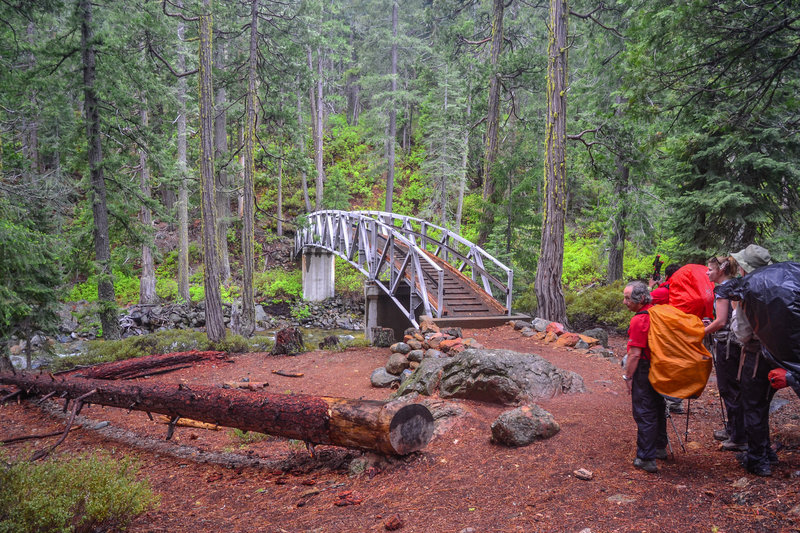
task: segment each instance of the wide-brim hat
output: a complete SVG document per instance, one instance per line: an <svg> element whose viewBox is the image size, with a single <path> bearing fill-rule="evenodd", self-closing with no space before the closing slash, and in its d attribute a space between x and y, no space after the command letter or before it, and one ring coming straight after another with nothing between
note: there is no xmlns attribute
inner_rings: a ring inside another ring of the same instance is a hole
<svg viewBox="0 0 800 533"><path fill-rule="evenodd" d="M738 252L730 254L745 272L749 273L758 268L772 263L771 257L768 250L758 245L752 244Z"/></svg>

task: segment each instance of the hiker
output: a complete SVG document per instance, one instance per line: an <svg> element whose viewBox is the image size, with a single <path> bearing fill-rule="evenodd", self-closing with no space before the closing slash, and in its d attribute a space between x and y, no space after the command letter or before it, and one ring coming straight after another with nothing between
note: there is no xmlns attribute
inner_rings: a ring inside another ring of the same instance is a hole
<svg viewBox="0 0 800 533"><path fill-rule="evenodd" d="M664 398L654 390L648 378L650 366L650 353L647 342L650 323L648 309L652 308L650 293L647 286L642 281L634 281L625 286L623 303L635 314L631 319L628 331L627 360L623 376L632 400L632 412L637 425L637 451L633 466L649 473L655 473L658 469L655 459L666 459L667 455L666 411Z"/></svg>
<svg viewBox="0 0 800 533"><path fill-rule="evenodd" d="M666 278L664 282L657 285L656 289L652 288L656 286L657 280L649 280L648 285L651 290L650 296L652 305L665 304L669 304L669 287L670 279L675 272L680 269L681 265L676 263L672 263L666 267L664 273Z"/></svg>
<svg viewBox="0 0 800 533"><path fill-rule="evenodd" d="M660 284L654 289L652 288L656 285L657 281L652 279L648 281L648 285L651 290L650 295L652 305L665 304L669 304L669 290L670 278L683 266L677 263L673 263L665 267L664 273L666 278L664 282ZM685 413L682 399L664 395L667 407L671 413L680 414Z"/></svg>
<svg viewBox="0 0 800 533"><path fill-rule="evenodd" d="M715 366L720 396L724 404L724 411L727 415L727 420L722 419L726 426L713 432L714 439L722 441L721 449L731 451L744 451L747 447L744 426L744 416L741 404L741 395L740 384L737 378L741 347L730 330L730 321L732 313L732 305L729 299L715 295L715 318L705 326L704 333L711 337L711 350ZM710 258L707 263L709 280L719 286L727 284L739 271L739 266L733 257L715 257Z"/></svg>
<svg viewBox="0 0 800 533"><path fill-rule="evenodd" d="M736 455L739 461L748 472L760 476L771 476L771 462L777 462L777 457L771 447L769 429L769 406L776 390L770 386L768 374L774 367L763 354L761 343L754 334L753 329L746 317L740 302L734 301L730 327L742 347L739 365L739 375L744 427L748 449ZM764 248L757 245L749 245L744 249L731 255L738 264L741 275L745 276L757 268L771 263L770 253Z"/></svg>

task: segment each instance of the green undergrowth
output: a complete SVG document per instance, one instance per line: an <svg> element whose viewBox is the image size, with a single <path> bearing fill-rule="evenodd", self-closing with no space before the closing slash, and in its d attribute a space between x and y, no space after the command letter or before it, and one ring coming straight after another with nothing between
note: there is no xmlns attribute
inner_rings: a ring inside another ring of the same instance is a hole
<svg viewBox="0 0 800 533"><path fill-rule="evenodd" d="M215 343L208 340L205 332L188 330L164 330L152 334L130 337L117 341L89 341L86 355L59 359L53 362L53 370L61 370L74 367L128 359L149 355L196 350L201 351L219 351L231 353L261 352L270 350L273 343L263 336L254 336L250 340L238 335L228 334L224 340Z"/></svg>
<svg viewBox="0 0 800 533"><path fill-rule="evenodd" d="M612 327L619 331L625 331L632 315L622 301L622 295L625 283L621 280L612 284L593 287L580 291L566 291L565 300L567 308L567 316L571 326L578 329L584 329L595 326Z"/></svg>
<svg viewBox="0 0 800 533"><path fill-rule="evenodd" d="M124 531L135 517L158 505L159 498L154 495L146 480L138 481L135 476L140 466L131 459L104 452L69 459L53 458L40 462L9 462L7 455L0 448L0 530L4 533Z"/></svg>

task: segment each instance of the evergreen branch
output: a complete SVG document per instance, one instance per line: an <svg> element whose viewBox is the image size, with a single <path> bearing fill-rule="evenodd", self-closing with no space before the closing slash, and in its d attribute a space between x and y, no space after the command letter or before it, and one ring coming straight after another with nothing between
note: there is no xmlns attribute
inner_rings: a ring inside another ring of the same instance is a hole
<svg viewBox="0 0 800 533"><path fill-rule="evenodd" d="M200 69L194 69L194 70L181 73L176 72L170 64L154 49L150 43L148 43L148 51L164 64L167 68L176 78L180 78L189 76L197 73Z"/></svg>
<svg viewBox="0 0 800 533"><path fill-rule="evenodd" d="M52 69L49 73L50 76L55 73L63 63L65 61L73 55L78 52L80 52L80 48L74 48L68 52L69 53L64 54L60 60Z"/></svg>
<svg viewBox="0 0 800 533"><path fill-rule="evenodd" d="M607 26L602 23L595 17L595 13L596 13L605 9L605 5L601 2L599 6L592 11L586 14L581 14L570 10L571 15L584 20L590 20L604 29L623 39L624 37L617 29Z"/></svg>
<svg viewBox="0 0 800 533"><path fill-rule="evenodd" d="M181 9L180 7L175 5L171 0L162 0L162 9L165 15L169 17L179 18L186 22L192 22L199 21L201 17L187 17L181 13L178 12L174 13L169 13L167 10L167 2L173 7L177 9Z"/></svg>

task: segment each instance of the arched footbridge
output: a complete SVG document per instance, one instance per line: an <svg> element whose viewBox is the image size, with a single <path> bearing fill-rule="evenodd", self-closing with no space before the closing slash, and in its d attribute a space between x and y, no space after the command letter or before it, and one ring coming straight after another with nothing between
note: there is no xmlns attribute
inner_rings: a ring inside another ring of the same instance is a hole
<svg viewBox="0 0 800 533"><path fill-rule="evenodd" d="M310 255L329 256L332 266L332 254L342 257L367 277L367 300L371 289L382 298L391 300L394 307L416 327L421 316L428 316L441 325L472 325L480 327L502 323L512 318L511 308L513 280L513 271L481 248L452 231L421 219L378 211L343 211L329 210L315 212L306 216L295 236L295 254L304 253L304 288L312 269ZM326 270L323 275L333 284L333 273Z"/></svg>

